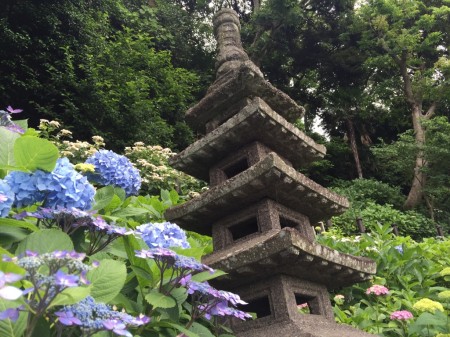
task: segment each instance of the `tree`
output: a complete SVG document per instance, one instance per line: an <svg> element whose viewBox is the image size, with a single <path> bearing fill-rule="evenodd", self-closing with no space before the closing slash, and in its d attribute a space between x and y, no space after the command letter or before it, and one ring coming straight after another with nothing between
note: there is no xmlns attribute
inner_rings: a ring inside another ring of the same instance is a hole
<svg viewBox="0 0 450 337"><path fill-rule="evenodd" d="M37 126L40 118L59 119L72 129L77 138L86 139L95 134L101 134L111 148L118 150L139 140L152 144L159 144L179 149L188 145L192 139L192 133L183 121L184 113L190 103L194 101L198 80L197 75L172 63L172 57L166 41L173 41L170 31L160 25L156 11L145 6L145 1L134 1L126 2L121 0L89 1L24 0L7 2L0 5L0 75L0 101L4 104L23 108L32 126ZM179 61L182 52L176 52Z"/></svg>
<svg viewBox="0 0 450 337"><path fill-rule="evenodd" d="M378 85L385 85L392 77L387 75L391 69L394 78L399 78L398 85L402 87L403 96L409 108L416 146L419 149L416 154L412 183L404 207L408 209L418 206L422 200L426 186L426 175L427 163L422 150L426 143L426 130L423 121L432 118L438 110L445 107L449 88L448 78L450 62L447 57L447 48L449 44L449 23L450 8L447 1L389 0L369 0L363 4L358 13L360 19L359 24L363 33L361 46L372 54L366 63Z"/></svg>

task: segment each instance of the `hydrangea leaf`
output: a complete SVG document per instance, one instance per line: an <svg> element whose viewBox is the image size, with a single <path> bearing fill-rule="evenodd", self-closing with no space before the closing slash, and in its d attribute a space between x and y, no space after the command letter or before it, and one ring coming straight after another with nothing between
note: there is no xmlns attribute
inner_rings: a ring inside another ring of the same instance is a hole
<svg viewBox="0 0 450 337"><path fill-rule="evenodd" d="M155 308L157 307L162 308L171 308L177 305L177 303L175 299L169 296L165 295L154 289L153 289L145 296L145 300Z"/></svg>
<svg viewBox="0 0 450 337"><path fill-rule="evenodd" d="M3 127L0 127L0 167L15 167L14 152L14 143L20 136L19 134L11 131Z"/></svg>
<svg viewBox="0 0 450 337"><path fill-rule="evenodd" d="M34 232L39 231L39 228L33 224L28 222L18 220L7 218L1 218L0 221L0 226L5 226L22 228L27 229Z"/></svg>
<svg viewBox="0 0 450 337"><path fill-rule="evenodd" d="M16 255L23 253L28 250L41 254L55 251L56 250L63 250L72 251L74 248L73 244L69 236L65 233L58 229L54 228L52 229L45 229L38 232L34 232L28 236L22 241L19 244L16 251Z"/></svg>
<svg viewBox="0 0 450 337"><path fill-rule="evenodd" d="M150 212L146 209L134 207L127 207L125 208L124 208L112 213L111 215L115 217L121 218L125 218L145 214Z"/></svg>
<svg viewBox="0 0 450 337"><path fill-rule="evenodd" d="M200 337L214 337L214 336L208 328L201 324L196 322L194 322L190 328L189 330L195 333Z"/></svg>
<svg viewBox="0 0 450 337"><path fill-rule="evenodd" d="M77 303L83 299L90 295L91 287L75 287L71 288L67 288L57 295L48 308L60 305L69 305Z"/></svg>
<svg viewBox="0 0 450 337"><path fill-rule="evenodd" d="M165 322L159 322L158 325L163 327L165 326L174 328L179 331L181 332L188 337L200 337L198 334L192 331L187 329L183 326L169 321Z"/></svg>
<svg viewBox="0 0 450 337"><path fill-rule="evenodd" d="M39 169L50 172L55 168L59 153L57 147L49 141L47 140L31 136L24 136L17 139L14 145L14 158L17 166L27 170L32 171Z"/></svg>
<svg viewBox="0 0 450 337"><path fill-rule="evenodd" d="M0 336L17 337L22 337L25 331L27 322L27 313L21 312L17 321L13 322L10 319L0 320ZM9 308L15 308L21 305L18 301L14 301L4 300L0 298L0 313Z"/></svg>
<svg viewBox="0 0 450 337"><path fill-rule="evenodd" d="M101 188L97 190L94 198L95 202L95 203L92 209L95 210L100 210L105 208L110 204L113 199L114 195L115 195L113 186L109 185Z"/></svg>
<svg viewBox="0 0 450 337"><path fill-rule="evenodd" d="M100 266L95 269L90 271L87 276L88 279L91 283L91 296L98 302L107 303L117 296L125 284L127 274L125 264L118 261L107 259L105 259L100 261Z"/></svg>
<svg viewBox="0 0 450 337"><path fill-rule="evenodd" d="M208 271L206 271L193 275L192 278L193 281L202 282L210 280L226 274L228 274L226 272L219 270L214 270L216 271L212 274Z"/></svg>

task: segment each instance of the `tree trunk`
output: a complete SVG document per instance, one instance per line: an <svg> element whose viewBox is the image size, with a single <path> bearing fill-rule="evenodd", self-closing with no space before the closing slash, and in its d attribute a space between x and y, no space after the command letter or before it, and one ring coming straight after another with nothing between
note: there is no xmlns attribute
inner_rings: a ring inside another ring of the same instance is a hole
<svg viewBox="0 0 450 337"><path fill-rule="evenodd" d="M148 3L148 6L152 8L157 7L157 5L156 0L148 0L147 5Z"/></svg>
<svg viewBox="0 0 450 337"><path fill-rule="evenodd" d="M354 159L357 172L358 178L361 179L363 178L363 174L358 151L357 147L356 140L355 132L352 120L349 118L346 119L348 137L351 149Z"/></svg>
<svg viewBox="0 0 450 337"><path fill-rule="evenodd" d="M423 197L423 191L425 184L425 179L426 179L424 171L423 171L426 166L426 163L424 158L423 147L425 143L425 131L421 123L420 118L422 117L421 108L419 104L414 104L412 110L412 118L414 130L415 137L415 141L416 145L419 149L416 155L415 165L414 169L413 178L410 190L407 199L404 204L404 209L411 209L415 207L422 201Z"/></svg>
<svg viewBox="0 0 450 337"><path fill-rule="evenodd" d="M433 102L425 114L423 111L423 102L420 94L414 94L411 76L408 71L408 67L407 63L409 55L407 50L403 50L400 56L391 55L396 63L399 65L400 71L403 81L403 88L406 100L411 107L411 113L416 145L418 149L416 156L412 184L407 199L404 204L404 209L411 209L419 205L424 196L424 189L426 181L426 176L424 170L427 164L424 157L423 147L425 144L425 131L420 119L429 119L434 115L436 107L436 102ZM385 46L385 48L389 53L389 49Z"/></svg>

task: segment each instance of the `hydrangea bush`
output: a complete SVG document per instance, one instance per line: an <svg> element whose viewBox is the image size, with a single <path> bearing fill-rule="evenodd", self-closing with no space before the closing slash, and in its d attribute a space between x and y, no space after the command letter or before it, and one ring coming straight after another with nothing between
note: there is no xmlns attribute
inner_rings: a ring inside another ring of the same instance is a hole
<svg viewBox="0 0 450 337"><path fill-rule="evenodd" d="M24 128L20 134L10 128L11 114L17 111L9 107L0 129L0 149L9 151L6 156L0 156L0 253L4 256L0 263L0 330L2 337L63 336L97 336L101 335L138 336L183 336L196 337L233 336L217 317L232 317L245 320L250 316L235 307L244 303L237 295L215 289L206 281L222 274L199 262L207 247L199 236L189 236L175 224L164 222L162 215L165 209L180 199L175 192L161 191L161 197L137 196L141 179L138 171L127 158L111 151L99 150L86 160L86 164L75 161L76 167L66 158L58 158L58 152L50 140L43 140L60 127L56 122L41 121L41 133ZM90 184L86 177L94 178L97 188ZM52 139L53 143L61 140L63 134Z"/></svg>
<svg viewBox="0 0 450 337"><path fill-rule="evenodd" d="M349 237L342 236L337 229L322 233L318 238L319 242L338 250L349 254L369 257L377 262L377 276L371 281L340 290L339 299L334 299L334 309L336 320L342 323L350 324L363 330L382 336L434 337L439 335L444 336L450 333L450 326L448 318L450 313L450 240L441 237L435 238L427 238L420 242L415 241L409 237L395 236L391 233L392 230L388 224L384 226L374 226L370 233Z"/></svg>

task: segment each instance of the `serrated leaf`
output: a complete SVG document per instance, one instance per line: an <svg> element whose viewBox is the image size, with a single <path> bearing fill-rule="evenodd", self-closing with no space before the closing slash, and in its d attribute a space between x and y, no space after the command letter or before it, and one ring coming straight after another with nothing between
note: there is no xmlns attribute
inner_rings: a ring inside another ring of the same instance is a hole
<svg viewBox="0 0 450 337"><path fill-rule="evenodd" d="M189 337L200 337L199 335L192 331L185 328L185 327L175 323L169 322L162 322L158 324L162 326L166 326L174 328Z"/></svg>
<svg viewBox="0 0 450 337"><path fill-rule="evenodd" d="M34 232L39 231L39 228L33 224L29 223L24 221L7 218L0 218L0 226L4 225L7 226L11 227L22 228L27 229Z"/></svg>
<svg viewBox="0 0 450 337"><path fill-rule="evenodd" d="M189 331L191 331L195 333L200 337L215 337L208 328L207 328L201 324L196 322L195 321L189 329Z"/></svg>
<svg viewBox="0 0 450 337"><path fill-rule="evenodd" d="M67 288L65 289L55 297L55 298L50 304L49 308L52 307L60 305L69 305L77 303L88 296L90 293L90 287L75 287L71 288Z"/></svg>
<svg viewBox="0 0 450 337"><path fill-rule="evenodd" d="M57 147L48 140L30 136L22 136L15 141L14 148L14 157L16 165L29 171L33 171L39 169L50 172L53 170L56 164L59 154Z"/></svg>
<svg viewBox="0 0 450 337"><path fill-rule="evenodd" d="M145 209L141 208L131 207L127 207L125 208L124 208L112 213L111 215L115 217L124 218L134 216L141 215L149 213L149 211Z"/></svg>
<svg viewBox="0 0 450 337"><path fill-rule="evenodd" d="M72 251L74 247L70 237L65 233L58 229L54 228L50 229L45 229L38 232L35 232L29 235L23 240L19 244L16 251L16 255L23 253L28 250L41 254L55 251L56 250L63 250Z"/></svg>
<svg viewBox="0 0 450 337"><path fill-rule="evenodd" d="M15 166L14 153L14 144L16 140L20 137L20 135L7 129L3 127L0 127L0 166Z"/></svg>
<svg viewBox="0 0 450 337"><path fill-rule="evenodd" d="M162 308L171 308L177 305L175 299L169 296L163 294L158 291L153 289L145 296L145 300L155 308L157 307Z"/></svg>
<svg viewBox="0 0 450 337"><path fill-rule="evenodd" d="M109 185L101 188L97 190L94 199L95 202L93 207L91 208L94 210L100 210L105 208L110 204L113 199L114 195L115 195L113 186Z"/></svg>
<svg viewBox="0 0 450 337"><path fill-rule="evenodd" d="M88 272L87 278L91 283L91 296L98 301L106 303L116 297L124 286L127 274L125 264L115 260L104 259L100 263L99 267Z"/></svg>

